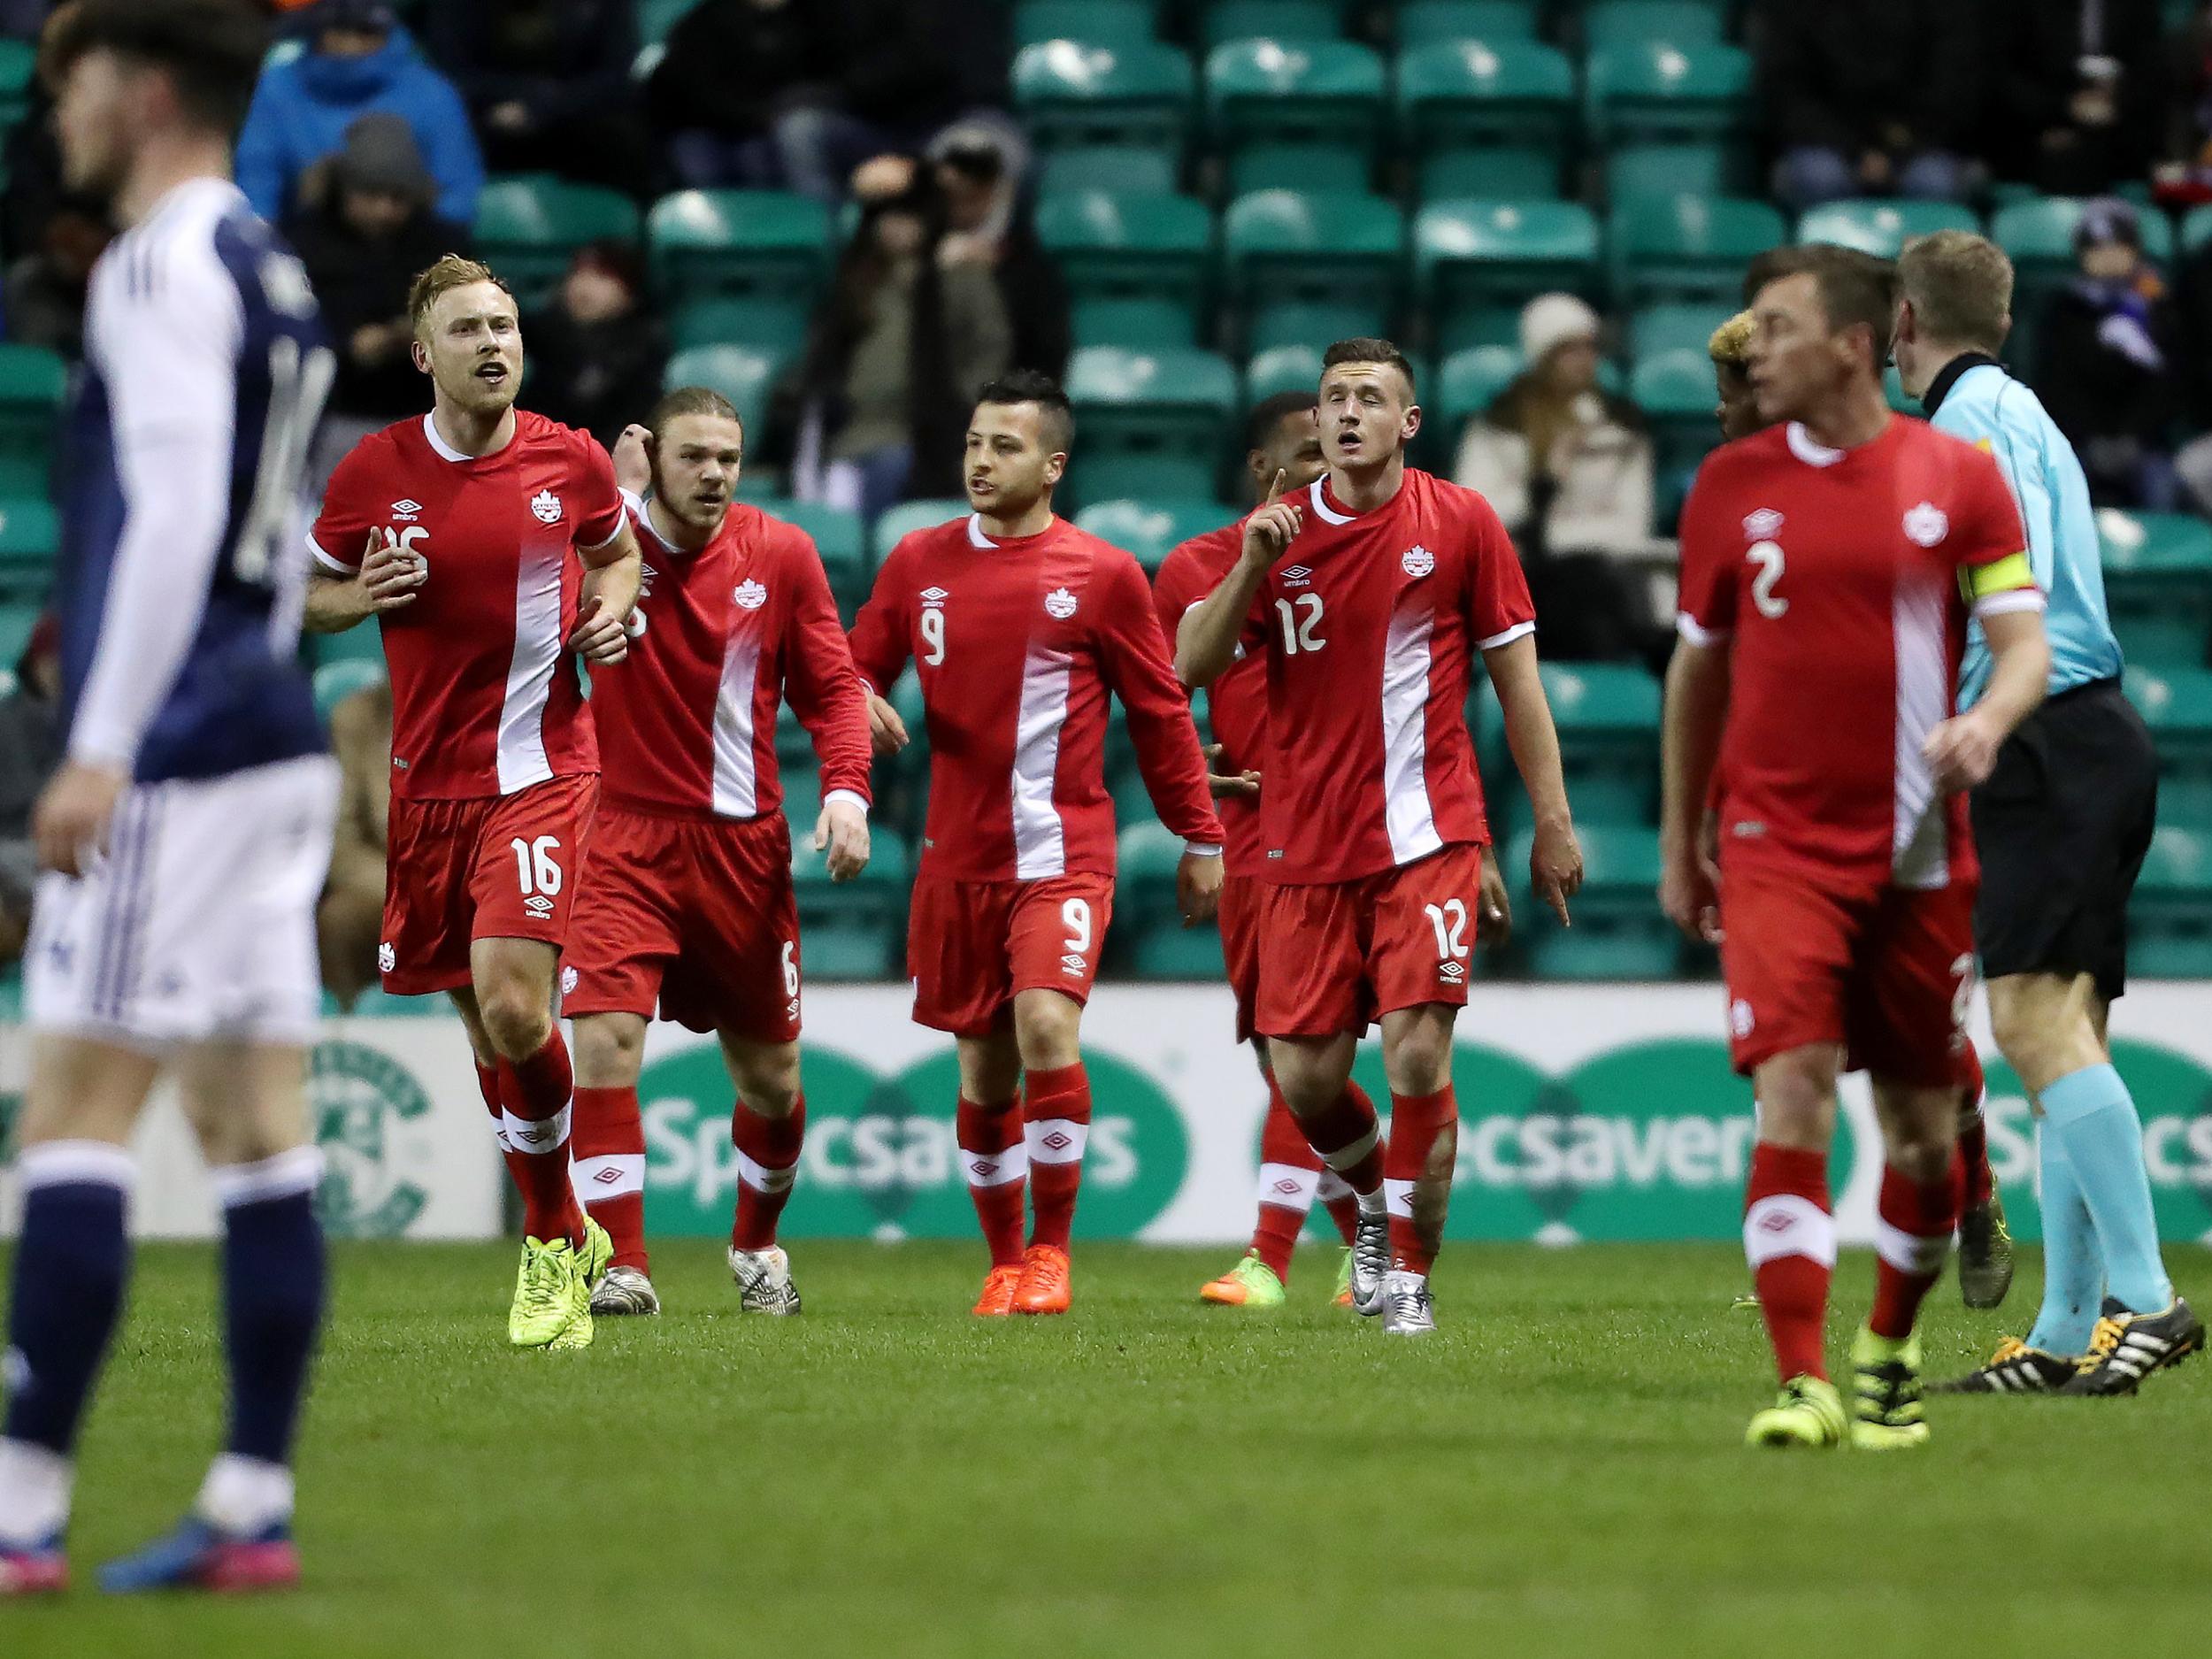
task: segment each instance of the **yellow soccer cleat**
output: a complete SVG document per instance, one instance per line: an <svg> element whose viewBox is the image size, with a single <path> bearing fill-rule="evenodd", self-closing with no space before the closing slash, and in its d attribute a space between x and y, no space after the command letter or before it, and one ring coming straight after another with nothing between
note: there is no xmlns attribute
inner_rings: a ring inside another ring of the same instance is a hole
<svg viewBox="0 0 2212 1659"><path fill-rule="evenodd" d="M615 1251L611 1236L602 1225L587 1213L585 1238L580 1248L581 1265L588 1288L595 1288L610 1269Z"/></svg>
<svg viewBox="0 0 2212 1659"><path fill-rule="evenodd" d="M589 1347L594 1334L589 1285L585 1271L590 1244L581 1254L565 1239L548 1243L526 1237L510 1318L510 1344L524 1348L565 1349Z"/></svg>
<svg viewBox="0 0 2212 1659"><path fill-rule="evenodd" d="M1249 1251L1231 1270L1202 1286L1199 1294L1203 1302L1216 1305L1259 1308L1279 1308L1286 1300L1286 1289L1278 1275L1254 1252Z"/></svg>
<svg viewBox="0 0 2212 1659"><path fill-rule="evenodd" d="M1921 1352L1916 1334L1901 1340L1883 1338L1863 1326L1853 1341L1855 1394L1851 1443L1860 1449L1889 1450L1924 1445L1930 1433L1922 1408Z"/></svg>
<svg viewBox="0 0 2212 1659"><path fill-rule="evenodd" d="M1747 1431L1746 1445L1755 1447L1823 1448L1841 1446L1851 1428L1839 1394L1830 1382L1804 1374L1785 1383L1775 1405L1755 1414Z"/></svg>

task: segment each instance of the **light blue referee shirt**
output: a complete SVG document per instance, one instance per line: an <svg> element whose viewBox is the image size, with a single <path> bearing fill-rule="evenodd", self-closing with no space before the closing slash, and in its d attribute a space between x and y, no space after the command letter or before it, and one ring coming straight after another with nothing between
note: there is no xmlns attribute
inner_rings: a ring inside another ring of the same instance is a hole
<svg viewBox="0 0 2212 1659"><path fill-rule="evenodd" d="M1987 355L1971 352L1952 362L1935 378L1922 403L1933 426L1991 452L2013 494L2025 527L2032 571L2048 600L2043 620L2053 659L2048 690L2052 695L2120 674L2123 659L2108 616L2101 572L2101 551L2085 475L2072 448L2032 391ZM1978 702L1986 686L1993 661L1978 620L1970 624L1958 698L1962 710Z"/></svg>

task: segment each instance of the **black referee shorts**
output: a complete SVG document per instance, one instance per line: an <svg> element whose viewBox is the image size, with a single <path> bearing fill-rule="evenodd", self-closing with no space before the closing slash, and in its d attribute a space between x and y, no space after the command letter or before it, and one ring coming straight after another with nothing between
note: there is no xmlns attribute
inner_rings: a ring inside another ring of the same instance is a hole
<svg viewBox="0 0 2212 1659"><path fill-rule="evenodd" d="M2157 793L2157 758L2151 735L2115 679L2078 687L2050 699L2027 719L2001 750L1992 776L1971 797L1971 818L1983 872L1974 926L1984 973L1989 979L2020 973L2091 974L2105 1000L2117 999L2125 987L2127 904L2154 833Z"/></svg>

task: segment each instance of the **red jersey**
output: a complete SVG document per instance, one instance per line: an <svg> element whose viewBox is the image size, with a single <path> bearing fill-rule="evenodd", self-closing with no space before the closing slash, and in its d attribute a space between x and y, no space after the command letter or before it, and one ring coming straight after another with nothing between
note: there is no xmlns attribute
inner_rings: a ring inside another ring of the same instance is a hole
<svg viewBox="0 0 2212 1659"><path fill-rule="evenodd" d="M931 756L930 795L919 873L968 880L1034 879L1073 872L1111 873L1115 862L1115 825L1102 767L1109 691L1120 697L1144 780L1164 824L1193 844L1219 848L1222 839L1185 689L1175 676L1141 570L1132 557L1057 518L1035 536L995 542L974 516L906 535L888 554L851 635L856 667L867 685L887 693L910 655L918 668Z"/></svg>
<svg viewBox="0 0 2212 1659"><path fill-rule="evenodd" d="M1225 748L1219 768L1229 773L1253 768L1266 772L1266 680L1263 657L1240 651L1237 661L1209 688L1208 703L1213 738ZM1171 650L1182 617L1217 588L1240 556L1244 525L1240 521L1186 541L1171 553L1154 579L1154 597L1162 628ZM1215 806L1225 833L1226 874L1251 876L1262 874L1263 849L1258 803L1249 798L1218 799Z"/></svg>
<svg viewBox="0 0 2212 1659"><path fill-rule="evenodd" d="M2009 492L1990 456L1915 419L1893 416L1878 437L1849 451L1824 449L1794 422L1724 445L1701 466L1681 518L1681 633L1694 643L1725 649L1731 671L1729 707L1717 770L1724 779L1719 841L1724 862L1778 866L1801 879L1932 889L1975 872L1965 795L1940 800L1921 749L1929 731L1951 714L1969 612L1968 588L1986 589L1972 604L1979 611L2041 607L2024 559L1981 579L1968 575L2022 553L2025 539Z"/></svg>
<svg viewBox="0 0 2212 1659"><path fill-rule="evenodd" d="M645 576L625 662L593 667L593 711L606 749L601 801L610 808L665 817L749 818L775 811L782 800L774 743L779 698L786 698L814 741L824 795L841 789L868 799L871 745L866 707L819 556L806 534L743 503L731 504L717 534L696 553L679 549L658 535L641 502L630 506L644 555Z"/></svg>
<svg viewBox="0 0 2212 1659"><path fill-rule="evenodd" d="M1393 499L1366 514L1346 511L1319 480L1306 493L1301 532L1263 583L1244 635L1247 652L1263 654L1272 743L1260 797L1266 879L1282 884L1344 883L1419 860L1449 845L1488 841L1480 780L1465 712L1474 651L1499 648L1534 631L1534 610L1517 555L1494 511L1479 494L1409 467Z"/></svg>
<svg viewBox="0 0 2212 1659"><path fill-rule="evenodd" d="M534 413L518 411L515 434L497 453L472 458L447 446L427 415L401 421L365 438L338 465L309 542L319 564L342 577L357 573L369 533L384 531L428 561L429 575L411 603L379 618L394 699L393 794L401 798L457 798L511 795L550 778L599 770L593 727L565 643L576 623L583 572L573 549L603 547L619 532L624 511L607 452L591 437Z"/></svg>

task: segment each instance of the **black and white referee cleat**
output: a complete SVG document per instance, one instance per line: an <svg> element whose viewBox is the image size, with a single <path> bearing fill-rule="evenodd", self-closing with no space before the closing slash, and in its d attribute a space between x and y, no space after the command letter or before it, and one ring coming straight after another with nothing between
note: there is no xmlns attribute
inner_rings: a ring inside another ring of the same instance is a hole
<svg viewBox="0 0 2212 1659"><path fill-rule="evenodd" d="M2165 1310L2151 1314L2134 1313L2108 1297L2092 1335L2090 1349L2077 1376L2060 1391L2067 1395L2107 1396L2132 1394L2154 1371L2177 1364L2204 1347L2206 1328L2186 1302L2177 1296Z"/></svg>

